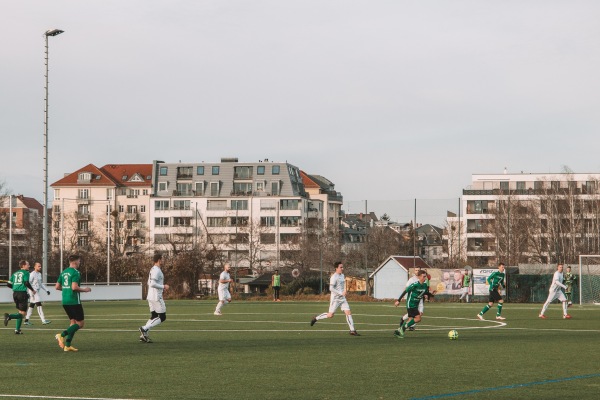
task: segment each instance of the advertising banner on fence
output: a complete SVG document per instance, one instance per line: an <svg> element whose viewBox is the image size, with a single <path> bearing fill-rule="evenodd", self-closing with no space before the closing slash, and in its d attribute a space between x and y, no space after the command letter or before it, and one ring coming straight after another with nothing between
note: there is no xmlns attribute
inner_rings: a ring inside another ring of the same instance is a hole
<svg viewBox="0 0 600 400"><path fill-rule="evenodd" d="M489 287L486 283L486 279L495 271L498 269L494 268L489 268L487 269L473 269L473 291L474 295L485 295L485 296L489 295ZM506 293L504 288L499 292L503 295Z"/></svg>
<svg viewBox="0 0 600 400"><path fill-rule="evenodd" d="M430 284L431 290L437 290L437 294L458 295L462 294L463 276L465 270L455 269L430 269L431 276L431 280Z"/></svg>

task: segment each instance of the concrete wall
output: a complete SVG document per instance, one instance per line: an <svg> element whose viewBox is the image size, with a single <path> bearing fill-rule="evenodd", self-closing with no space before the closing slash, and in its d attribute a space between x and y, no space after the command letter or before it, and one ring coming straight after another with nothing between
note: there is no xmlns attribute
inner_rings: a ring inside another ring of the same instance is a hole
<svg viewBox="0 0 600 400"><path fill-rule="evenodd" d="M142 300L142 283L112 283L108 285L104 283L96 284L93 283L89 284L83 283L81 287L91 287L93 292L87 293L81 293L81 298L82 302L100 300ZM46 285L50 291L50 296L43 292L42 295L42 301L53 301L60 302L62 298L60 291L55 290L53 285ZM13 303L12 290L3 284L0 288L0 303Z"/></svg>

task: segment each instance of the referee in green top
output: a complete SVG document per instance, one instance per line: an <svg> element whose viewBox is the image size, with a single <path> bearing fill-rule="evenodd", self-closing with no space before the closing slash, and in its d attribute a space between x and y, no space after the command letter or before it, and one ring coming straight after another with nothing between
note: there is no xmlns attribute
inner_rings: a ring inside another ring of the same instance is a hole
<svg viewBox="0 0 600 400"><path fill-rule="evenodd" d="M274 292L273 293L273 301L282 301L279 299L279 295L281 284L281 277L279 274L278 270L274 270L274 275L272 275L272 287Z"/></svg>
<svg viewBox="0 0 600 400"><path fill-rule="evenodd" d="M7 313L4 314L4 326L8 326L8 322L12 319L16 319L16 325L15 334L22 334L21 327L22 322L27 312L29 296L27 292L27 289L31 290L34 295L36 292L31 285L29 281L30 272L29 271L29 262L25 260L21 260L19 263L20 269L11 276L7 284L13 291L13 297L18 313L9 314Z"/></svg>

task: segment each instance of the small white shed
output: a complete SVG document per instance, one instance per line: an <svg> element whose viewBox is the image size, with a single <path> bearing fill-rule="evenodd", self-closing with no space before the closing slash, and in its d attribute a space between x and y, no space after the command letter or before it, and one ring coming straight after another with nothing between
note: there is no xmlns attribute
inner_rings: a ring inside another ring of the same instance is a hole
<svg viewBox="0 0 600 400"><path fill-rule="evenodd" d="M397 299L405 288L407 282L413 267L426 268L430 268L424 260L419 257L407 256L389 256L370 276L373 281L373 297L377 299Z"/></svg>

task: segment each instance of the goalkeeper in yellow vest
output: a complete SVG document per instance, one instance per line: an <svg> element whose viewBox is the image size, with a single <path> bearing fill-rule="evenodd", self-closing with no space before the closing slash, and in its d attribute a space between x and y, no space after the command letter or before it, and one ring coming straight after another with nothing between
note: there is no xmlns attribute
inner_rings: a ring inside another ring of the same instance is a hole
<svg viewBox="0 0 600 400"><path fill-rule="evenodd" d="M503 263L499 263L498 270L489 275L485 282L489 285L489 294L488 303L481 311L477 316L477 319L484 320L483 315L493 306L494 302L498 302L496 318L498 320L505 320L505 318L501 316L503 304L503 300L500 291L502 287L505 287L505 266Z"/></svg>
<svg viewBox="0 0 600 400"><path fill-rule="evenodd" d="M273 297L273 301L277 301L277 302L281 301L279 298L280 289L281 285L281 276L278 271L279 270L275 270L273 275L272 276L272 281Z"/></svg>
<svg viewBox="0 0 600 400"><path fill-rule="evenodd" d="M13 291L13 299L18 312L12 314L4 313L4 326L8 326L8 321L15 319L16 323L15 334L22 334L21 325L26 315L29 296L27 292L27 289L31 290L35 295L36 292L31 285L29 281L30 274L28 261L23 260L19 262L20 269L12 274L7 284Z"/></svg>

